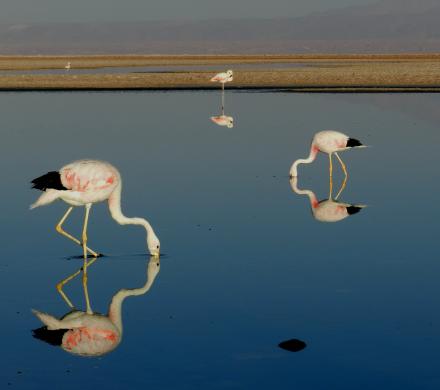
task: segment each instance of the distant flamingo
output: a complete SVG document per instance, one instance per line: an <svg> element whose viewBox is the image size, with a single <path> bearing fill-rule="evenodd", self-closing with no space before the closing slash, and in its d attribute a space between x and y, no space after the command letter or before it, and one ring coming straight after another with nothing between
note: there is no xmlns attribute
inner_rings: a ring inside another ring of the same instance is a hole
<svg viewBox="0 0 440 390"><path fill-rule="evenodd" d="M61 346L62 349L75 355L88 356L100 356L114 350L121 343L123 331L122 316L122 305L125 299L130 296L137 296L142 295L148 292L160 270L160 263L158 257L151 257L147 267L147 278L146 283L142 287L134 289L123 289L117 292L113 297L109 307L107 316L91 312L90 307L86 312L77 310L71 311L60 319L58 319L48 314L35 310L32 311L46 326L33 331L35 337L54 345ZM68 299L65 299L71 309L75 309ZM70 279L78 274L78 272L67 279Z"/></svg>
<svg viewBox="0 0 440 390"><path fill-rule="evenodd" d="M71 68L71 62L70 61L68 62L67 63L64 68L65 68L66 71L69 71Z"/></svg>
<svg viewBox="0 0 440 390"><path fill-rule="evenodd" d="M332 154L335 154L340 163L346 177L347 173L346 167L342 160L339 156L337 152L356 147L366 147L358 140L350 137L340 132L336 131L327 130L316 133L312 141L310 153L308 159L299 159L294 162L290 170L290 177L294 177L298 176L297 167L300 164L313 162L319 152L327 153L329 157L329 166L330 178L332 175L333 170L332 161Z"/></svg>
<svg viewBox="0 0 440 390"><path fill-rule="evenodd" d="M224 87L225 83L232 82L233 80L233 72L232 70L228 70L228 71L216 74L216 75L209 80L212 82L220 82L222 85L222 90L224 90Z"/></svg>
<svg viewBox="0 0 440 390"><path fill-rule="evenodd" d="M349 216L357 213L362 209L366 207L365 205L357 205L339 202L338 199L344 189L347 181L345 179L335 199L332 198L332 187L330 184L330 189L329 198L319 202L314 192L310 190L302 190L297 188L297 177L292 177L290 180L291 187L294 192L300 195L307 195L309 198L312 213L315 219L321 222L337 222L343 220Z"/></svg>

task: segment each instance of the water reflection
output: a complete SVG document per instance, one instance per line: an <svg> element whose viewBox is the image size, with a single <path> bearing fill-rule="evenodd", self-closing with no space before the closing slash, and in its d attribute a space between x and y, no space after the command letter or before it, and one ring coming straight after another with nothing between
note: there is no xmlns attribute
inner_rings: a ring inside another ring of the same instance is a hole
<svg viewBox="0 0 440 390"><path fill-rule="evenodd" d="M356 205L338 201L338 200L346 186L347 179L345 178L335 198L332 197L333 187L331 177L330 179L329 198L319 201L313 191L304 189L304 190L297 188L297 177L292 177L290 180L291 187L294 192L299 195L307 195L309 199L312 213L315 219L321 222L338 222L346 218L351 215L358 213L361 209L367 207L364 205Z"/></svg>
<svg viewBox="0 0 440 390"><path fill-rule="evenodd" d="M222 90L221 101L221 114L216 116L212 116L210 117L211 121L220 126L223 126L228 128L232 128L234 125L234 118L225 114L225 94L224 90Z"/></svg>
<svg viewBox="0 0 440 390"><path fill-rule="evenodd" d="M127 297L143 295L148 292L159 272L160 268L160 261L158 257L152 256L147 264L146 281L142 287L133 289L121 289L113 296L106 315L101 314L90 311L84 311L76 310L71 302L62 290L59 290L60 294L71 310L65 315L59 319L49 314L34 310L34 314L44 323L43 327L33 330L33 336L52 345L59 346L64 350L75 355L86 356L100 356L114 350L121 342L123 333L122 312L122 304ZM69 281L81 273L81 269L64 280ZM90 262L89 266L97 259L95 258Z"/></svg>

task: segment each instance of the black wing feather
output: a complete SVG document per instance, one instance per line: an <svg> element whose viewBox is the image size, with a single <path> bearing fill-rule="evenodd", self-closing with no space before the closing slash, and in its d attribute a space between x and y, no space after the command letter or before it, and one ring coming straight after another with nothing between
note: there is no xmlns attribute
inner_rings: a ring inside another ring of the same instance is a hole
<svg viewBox="0 0 440 390"><path fill-rule="evenodd" d="M347 141L347 145L345 146L349 147L353 147L362 146L362 143L358 140L353 138L349 138Z"/></svg>
<svg viewBox="0 0 440 390"><path fill-rule="evenodd" d="M62 342L62 339L64 335L68 330L69 329L48 330L46 326L44 326L39 328L32 330L32 334L34 338L38 339L47 343L54 346L61 346Z"/></svg>
<svg viewBox="0 0 440 390"><path fill-rule="evenodd" d="M64 190L68 190L63 185L61 181L61 177L59 172L55 171L52 171L31 181L32 187L39 190L44 191L47 189Z"/></svg>

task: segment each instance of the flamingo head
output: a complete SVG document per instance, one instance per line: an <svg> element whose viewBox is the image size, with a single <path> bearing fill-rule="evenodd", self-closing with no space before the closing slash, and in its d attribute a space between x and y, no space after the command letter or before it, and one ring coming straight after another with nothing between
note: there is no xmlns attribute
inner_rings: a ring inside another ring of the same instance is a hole
<svg viewBox="0 0 440 390"><path fill-rule="evenodd" d="M226 72L229 77L231 77L233 75L233 71L231 70L229 70Z"/></svg>
<svg viewBox="0 0 440 390"><path fill-rule="evenodd" d="M147 246L149 251L152 256L157 256L157 258L160 254L160 242L158 238L155 234L154 232L149 232L151 233L147 235Z"/></svg>

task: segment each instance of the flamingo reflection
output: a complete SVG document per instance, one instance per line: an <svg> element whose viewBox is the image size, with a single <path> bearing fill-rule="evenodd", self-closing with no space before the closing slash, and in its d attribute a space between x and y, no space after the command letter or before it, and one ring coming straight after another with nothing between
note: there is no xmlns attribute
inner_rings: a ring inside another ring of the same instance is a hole
<svg viewBox="0 0 440 390"><path fill-rule="evenodd" d="M229 128L233 128L234 126L234 118L225 114L225 105L224 90L222 90L221 115L213 116L210 117L211 121L220 126Z"/></svg>
<svg viewBox="0 0 440 390"><path fill-rule="evenodd" d="M133 289L121 289L114 295L109 306L107 315L76 310L64 293L61 294L71 311L59 319L49 314L34 310L34 314L43 322L44 326L33 331L33 336L38 339L45 341L53 345L59 346L64 350L75 355L86 356L101 356L114 350L121 343L123 331L122 316L122 304L127 297L143 295L148 292L159 272L160 268L160 261L158 257L152 256L147 265L147 278L145 283L142 287ZM70 280L79 274L80 270L67 279ZM91 261L89 265L96 260L96 258Z"/></svg>
<svg viewBox="0 0 440 390"><path fill-rule="evenodd" d="M318 200L314 192L310 190L302 190L297 187L297 177L292 177L290 180L291 187L294 192L300 195L307 195L310 201L311 210L315 219L321 222L338 222L354 214L358 213L361 209L367 207L364 205L355 205L338 201L339 198L346 186L346 178L343 182L339 191L334 199L332 197L332 181L330 184L329 198L321 201Z"/></svg>

